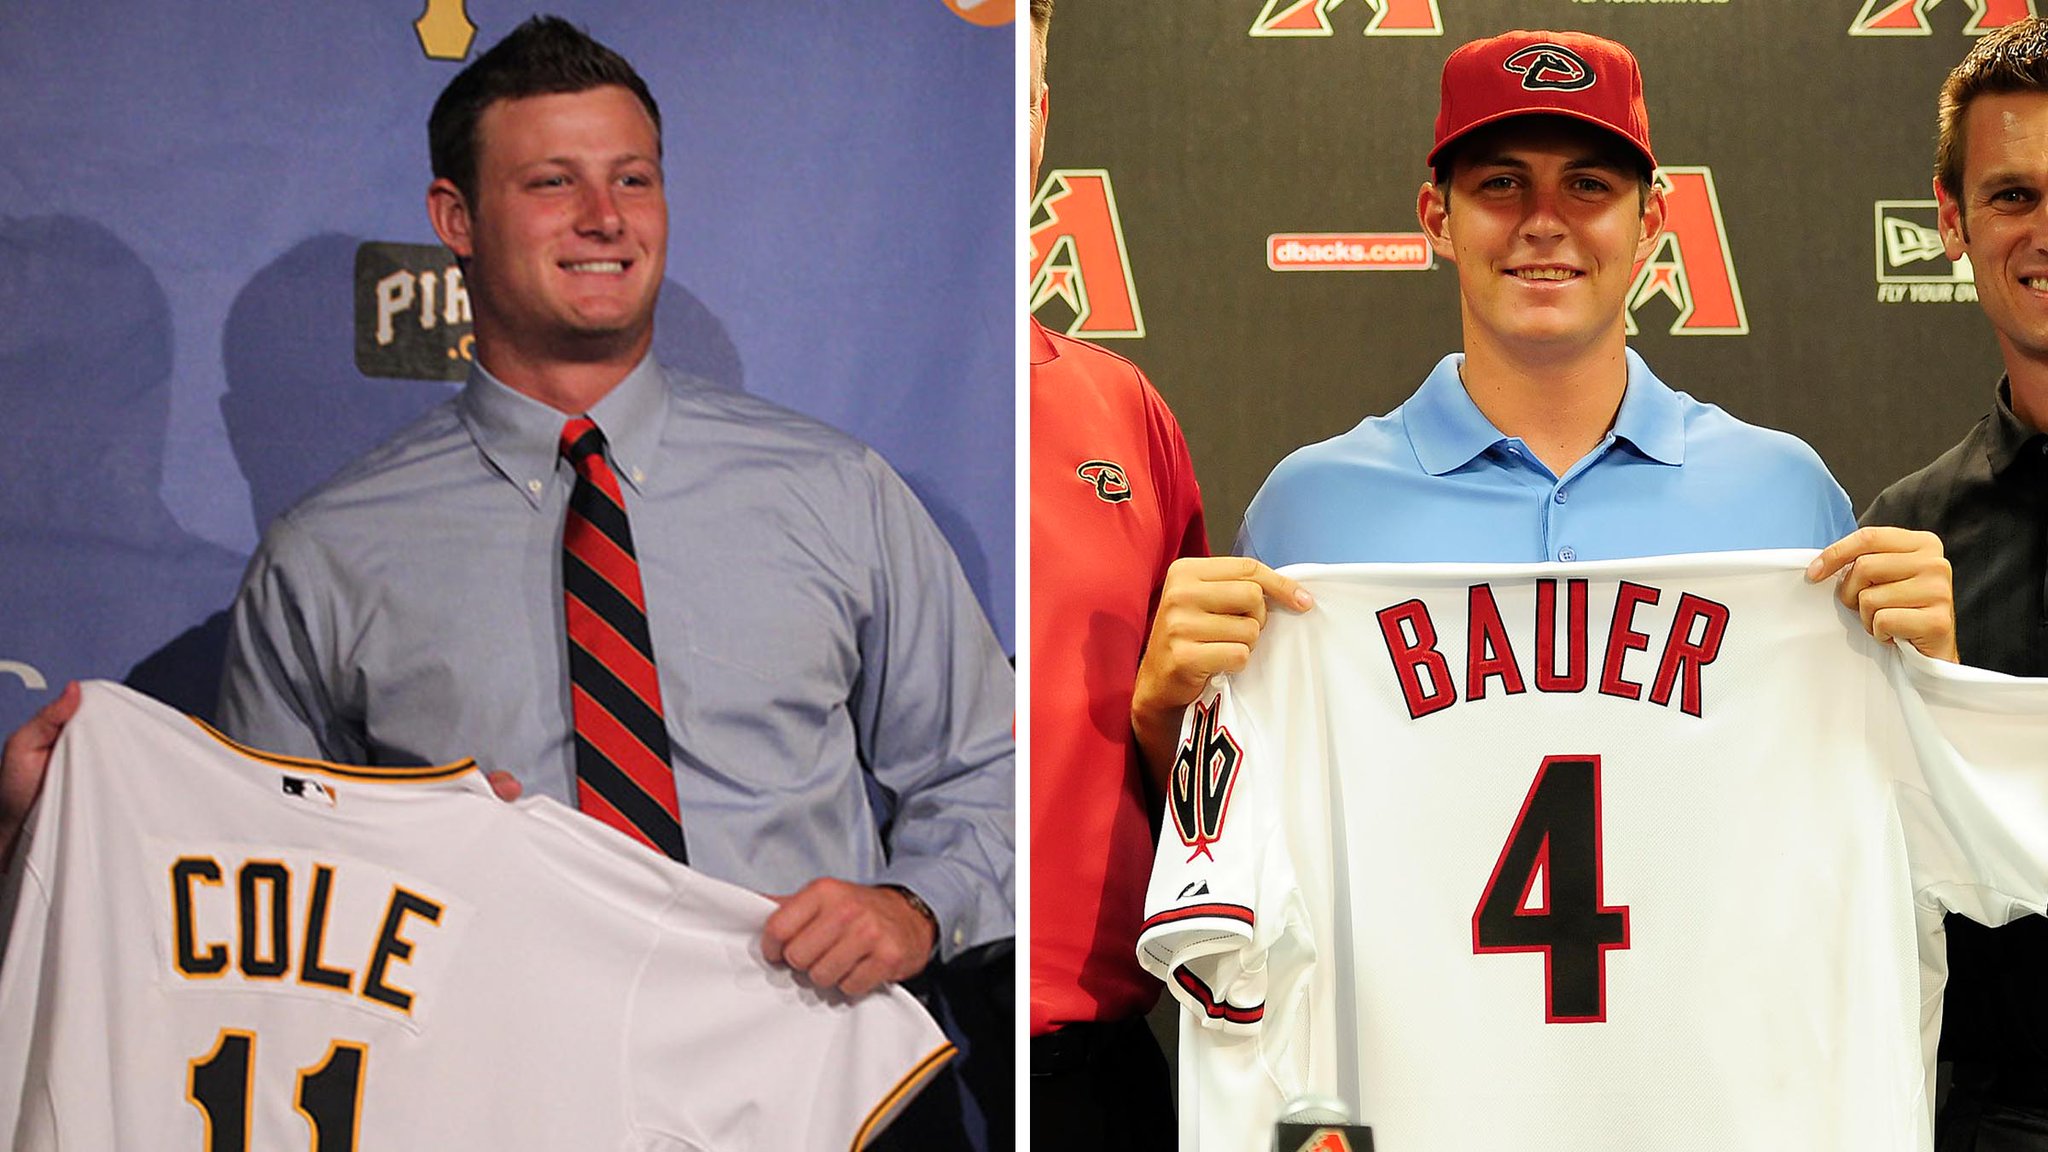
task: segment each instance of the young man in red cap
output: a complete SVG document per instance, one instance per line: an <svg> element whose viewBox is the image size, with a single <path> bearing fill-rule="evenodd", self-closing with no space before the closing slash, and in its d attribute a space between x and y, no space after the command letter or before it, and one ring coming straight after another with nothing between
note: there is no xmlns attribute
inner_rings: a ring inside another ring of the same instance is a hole
<svg viewBox="0 0 2048 1152"><path fill-rule="evenodd" d="M1934 534L1856 525L1847 498L1812 450L1792 436L1751 426L1663 384L1625 343L1625 297L1636 262L1650 254L1665 221L1638 64L1622 44L1577 32L1517 31L1463 45L1445 62L1429 182L1420 187L1417 212L1436 252L1458 270L1464 351L1446 356L1406 403L1333 439L1295 451L1275 469L1246 511L1236 550L1275 568L1297 562L1565 562L1705 551L1826 546L1807 573L1815 581L1840 574L1839 596L1876 636L1904 638L1929 656L1955 659L1951 573ZM1264 565L1224 580L1179 567L1169 573L1133 701L1133 722L1154 765L1172 763L1180 713L1212 675L1244 666L1271 603L1290 604L1298 592Z"/></svg>

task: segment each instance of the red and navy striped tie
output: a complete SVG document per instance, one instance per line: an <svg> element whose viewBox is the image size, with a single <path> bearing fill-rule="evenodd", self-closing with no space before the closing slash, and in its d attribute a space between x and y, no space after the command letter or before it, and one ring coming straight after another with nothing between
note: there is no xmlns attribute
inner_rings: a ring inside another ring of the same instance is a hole
<svg viewBox="0 0 2048 1152"><path fill-rule="evenodd" d="M637 560L618 480L605 459L605 436L587 416L568 421L561 434L560 451L578 473L564 522L562 567L580 808L680 862L687 860L660 691Z"/></svg>

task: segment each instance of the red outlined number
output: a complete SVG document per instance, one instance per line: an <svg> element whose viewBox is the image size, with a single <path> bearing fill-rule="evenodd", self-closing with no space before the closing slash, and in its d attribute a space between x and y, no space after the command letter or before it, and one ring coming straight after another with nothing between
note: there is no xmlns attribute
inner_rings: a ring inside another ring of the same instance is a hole
<svg viewBox="0 0 2048 1152"><path fill-rule="evenodd" d="M1606 1018L1605 959L1608 950L1628 948L1628 907L1603 904L1599 756L1582 755L1547 756L1534 779L1472 918L1474 953L1539 952L1543 953L1547 1023L1603 1022Z"/></svg>

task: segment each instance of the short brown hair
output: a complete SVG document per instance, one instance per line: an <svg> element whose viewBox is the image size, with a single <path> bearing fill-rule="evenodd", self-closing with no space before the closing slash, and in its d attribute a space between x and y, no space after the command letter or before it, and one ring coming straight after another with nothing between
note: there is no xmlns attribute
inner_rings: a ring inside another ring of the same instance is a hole
<svg viewBox="0 0 2048 1152"><path fill-rule="evenodd" d="M627 60L560 17L537 15L524 22L456 75L438 97L428 120L430 155L434 176L451 180L474 210L476 197L477 125L486 107L498 101L547 94L575 93L607 86L624 87L636 97L653 122L659 148L661 128L660 110L648 87Z"/></svg>
<svg viewBox="0 0 2048 1152"><path fill-rule="evenodd" d="M2048 92L2048 22L2033 16L1986 34L1949 74L1941 90L1938 108L1938 138L1935 171L1936 182L1956 203L1961 204L1965 146L1964 120L1969 106L1979 95L2024 92Z"/></svg>

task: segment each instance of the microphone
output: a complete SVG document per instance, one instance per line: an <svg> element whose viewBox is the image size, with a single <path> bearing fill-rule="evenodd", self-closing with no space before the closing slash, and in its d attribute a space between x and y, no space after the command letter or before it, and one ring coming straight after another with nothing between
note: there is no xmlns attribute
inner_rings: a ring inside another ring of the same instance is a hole
<svg viewBox="0 0 2048 1152"><path fill-rule="evenodd" d="M1274 1152L1374 1152L1370 1127L1354 1123L1347 1103L1331 1094L1308 1093L1292 1099L1284 1106L1275 1131Z"/></svg>

